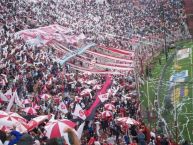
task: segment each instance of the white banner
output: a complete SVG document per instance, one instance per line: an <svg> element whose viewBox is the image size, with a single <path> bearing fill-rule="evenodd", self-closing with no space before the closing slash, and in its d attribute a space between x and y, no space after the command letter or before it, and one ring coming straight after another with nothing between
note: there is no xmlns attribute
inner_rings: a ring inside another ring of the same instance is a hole
<svg viewBox="0 0 193 145"><path fill-rule="evenodd" d="M79 104L76 104L76 106L74 111L75 112L71 114L75 116L76 116L82 119L83 120L87 119L86 118L86 116L84 112L84 111Z"/></svg>
<svg viewBox="0 0 193 145"><path fill-rule="evenodd" d="M9 103L7 107L6 111L10 111L10 110L13 105L15 98L14 92L15 93L14 91L13 96L12 94L10 101L9 99Z"/></svg>
<svg viewBox="0 0 193 145"><path fill-rule="evenodd" d="M12 94L15 95L15 102L19 107L23 108L24 107L18 96L17 91L16 91Z"/></svg>
<svg viewBox="0 0 193 145"><path fill-rule="evenodd" d="M106 93L104 94L98 95L99 98L102 103L108 100L109 94L110 93Z"/></svg>
<svg viewBox="0 0 193 145"><path fill-rule="evenodd" d="M83 122L79 127L76 132L79 139L81 139L81 138L85 124L85 122Z"/></svg>
<svg viewBox="0 0 193 145"><path fill-rule="evenodd" d="M58 107L59 110L66 114L67 112L68 114L68 111L65 104L63 103L65 102L61 102Z"/></svg>
<svg viewBox="0 0 193 145"><path fill-rule="evenodd" d="M190 53L191 53L191 48L185 48L187 49L178 50L177 55L177 60L182 60L180 59L188 58Z"/></svg>

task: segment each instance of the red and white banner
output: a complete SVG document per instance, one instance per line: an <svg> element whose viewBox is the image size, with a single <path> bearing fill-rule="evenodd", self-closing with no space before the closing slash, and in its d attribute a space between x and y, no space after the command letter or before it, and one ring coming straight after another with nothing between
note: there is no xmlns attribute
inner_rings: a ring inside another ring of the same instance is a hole
<svg viewBox="0 0 193 145"><path fill-rule="evenodd" d="M110 51L116 53L126 55L130 55L128 56L134 57L134 52L132 51L127 51L120 49L109 47L103 46L99 46L100 48L109 50Z"/></svg>
<svg viewBox="0 0 193 145"><path fill-rule="evenodd" d="M95 65L96 66L99 66L97 67L112 69L122 70L129 71L134 69L132 68L133 66L131 63L129 66L129 64L126 66L116 66L116 62L115 65L111 64L107 64L103 63L105 64L99 63L95 61L93 65L93 63L91 60L91 62L85 59L84 59L77 57L75 59L80 61L84 63L82 64L87 63L89 64L89 69L93 69Z"/></svg>
<svg viewBox="0 0 193 145"><path fill-rule="evenodd" d="M17 91L13 92L16 93L12 95L15 95L15 102L19 107L23 108L24 107L18 96Z"/></svg>
<svg viewBox="0 0 193 145"><path fill-rule="evenodd" d="M84 112L84 111L79 104L76 104L76 106L74 112L71 114L78 117L82 119L83 120L87 119L86 118L86 116Z"/></svg>
<svg viewBox="0 0 193 145"><path fill-rule="evenodd" d="M89 70L89 69L77 66L71 63L66 63L68 64L72 67L71 68L85 73L92 74L110 74L117 75L121 75L121 73L119 72L114 71L110 71L96 70Z"/></svg>
<svg viewBox="0 0 193 145"><path fill-rule="evenodd" d="M106 93L104 94L98 95L99 98L102 103L108 100L109 94L110 93Z"/></svg>
<svg viewBox="0 0 193 145"><path fill-rule="evenodd" d="M109 96L105 93L107 93L107 89L111 86L112 82L112 80L111 76L107 76L106 81L103 85L102 89L100 91L99 90L95 96L96 99L95 100L88 110L85 111L85 113L88 121L89 120L93 120L94 117L97 109L102 103L102 101L106 100L108 97Z"/></svg>
<svg viewBox="0 0 193 145"><path fill-rule="evenodd" d="M95 66L107 69L115 69L123 71L132 71L134 66L133 61L133 60L117 57L112 56L104 54L102 54L95 52L87 50L85 52L90 54L98 57L103 57L105 61L105 59L110 59L114 61L119 61L123 63L113 63L112 61L108 61L105 63L98 62L94 60L88 61L91 59L83 55L81 55L77 56L72 53L74 51L69 50L71 49L66 48L60 44L57 43L54 47L64 48L66 53L66 51L70 52L69 54L67 53L69 56L65 57L65 59L64 59L56 60L61 63L62 61L62 64L68 60L70 57L71 59L74 55L76 57L74 59L78 60L84 63L86 62L91 67L85 69L75 65L71 64L69 65L73 66L73 68L80 71L87 72L88 69L91 73L93 73L97 71L94 71L94 66ZM118 52L122 52L122 50L120 50L116 49L116 51L115 50L114 48L111 48L113 51ZM132 56L135 54L132 52L131 52L127 54ZM102 71L96 73L104 74L108 74L105 72L100 72ZM111 74L114 74L114 72L111 72ZM92 72L91 71L91 69L93 69ZM124 52L125 54L125 51Z"/></svg>
<svg viewBox="0 0 193 145"><path fill-rule="evenodd" d="M7 107L6 111L10 111L10 110L13 105L15 98L16 94L15 96L16 91L12 93L14 94L12 95L10 101L9 99L9 103Z"/></svg>
<svg viewBox="0 0 193 145"><path fill-rule="evenodd" d="M7 103L8 99L0 90L0 100L5 101L6 101Z"/></svg>
<svg viewBox="0 0 193 145"><path fill-rule="evenodd" d="M11 88L3 95L6 96L7 99L11 99L12 93L12 89Z"/></svg>
<svg viewBox="0 0 193 145"><path fill-rule="evenodd" d="M43 46L53 42L53 41L64 42L73 44L74 43L78 43L80 40L85 39L85 35L83 34L77 35L71 35L67 33L71 32L73 31L69 28L64 27L57 24L53 24L55 25L51 25L44 27L40 27L36 29L29 29L20 31L15 34L18 37L20 37L28 43L28 44L38 46Z"/></svg>
<svg viewBox="0 0 193 145"><path fill-rule="evenodd" d="M104 60L98 60L97 64L98 63L105 65L113 66L124 67L134 67L133 62L127 63L128 62L123 63L119 63L115 61L114 62L110 61L106 61L106 59L102 59ZM83 55L79 55L81 56L76 56L76 58L75 59L84 61L88 62L92 60L90 58ZM106 63L101 63L104 62Z"/></svg>
<svg viewBox="0 0 193 145"><path fill-rule="evenodd" d="M68 114L68 111L66 105L65 106L64 102L60 102L59 106L58 107L59 110L66 114L67 112Z"/></svg>
<svg viewBox="0 0 193 145"><path fill-rule="evenodd" d="M96 57L104 57L110 59L116 60L119 61L126 62L130 63L134 61L132 60L126 59L112 56L108 55L95 52L87 50L86 53L93 55Z"/></svg>

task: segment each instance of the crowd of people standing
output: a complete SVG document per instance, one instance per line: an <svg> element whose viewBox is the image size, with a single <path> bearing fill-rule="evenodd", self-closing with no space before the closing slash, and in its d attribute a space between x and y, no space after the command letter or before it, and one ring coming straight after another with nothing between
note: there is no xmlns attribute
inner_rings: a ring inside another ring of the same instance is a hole
<svg viewBox="0 0 193 145"><path fill-rule="evenodd" d="M0 90L2 95L9 91L17 93L21 101L28 99L30 103L20 106L14 104L9 111L18 113L29 121L36 116L43 115L55 114L55 119L61 119L65 118L76 122L78 126L83 122L72 115L77 103L86 111L92 104L98 91L103 85L105 81L105 75L97 74L87 74L75 71L71 69L66 65L62 66L55 61L57 56L54 55L54 50L48 46L42 46L42 48L28 46L22 39L16 37L14 34L20 30L37 28L43 26L47 26L54 23L73 29L73 33L78 34L85 33L87 42L94 42L99 45L109 46L126 50L133 50L133 43L129 40L136 39L141 40L146 39L154 45L148 46L139 45L143 48L144 55L146 50L151 51L148 47L153 47L157 51L163 46L162 42L165 34L169 42L189 37L186 28L183 6L182 1L169 1L163 0L162 2L146 0L134 0L130 1L124 0L110 0L106 1L84 0L37 0L32 1L16 0L2 0L0 3L0 67ZM111 103L115 108L111 110L112 115L107 117L101 117L101 112L105 111L104 105L98 107L94 119L86 122L81 140L81 144L101 144L105 145L116 144L141 144L139 145L151 144L166 145L173 142L169 138L155 130L150 131L147 126L143 123L138 95L134 73L130 72L127 76L117 75L112 76L112 84L109 90L116 90L114 95L111 95L106 103ZM50 140L45 136L44 123L37 128L23 135L23 137L36 141L36 144L49 144ZM11 145L13 140L4 136L10 134L14 136L17 131L5 130L1 128L0 137L1 142ZM139 125L130 125L120 124L116 119L120 117L130 117L138 121ZM35 105L39 107L36 114L28 114L23 112L23 107L34 107ZM68 112L64 113L57 109L60 102L64 102L67 108ZM6 110L9 102L1 100L0 103L1 110ZM79 96L84 89L91 89L89 96ZM40 97L44 94L48 94L52 96L45 101ZM158 43L154 43L155 36ZM16 144L22 144L19 140ZM94 80L93 84L88 82ZM99 88L95 89L96 84Z"/></svg>

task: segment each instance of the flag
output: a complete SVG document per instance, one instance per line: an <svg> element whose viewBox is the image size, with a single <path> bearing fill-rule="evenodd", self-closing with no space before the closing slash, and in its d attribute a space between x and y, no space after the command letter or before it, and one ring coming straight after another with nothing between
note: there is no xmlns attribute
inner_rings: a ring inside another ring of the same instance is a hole
<svg viewBox="0 0 193 145"><path fill-rule="evenodd" d="M191 53L191 48L188 48L184 49L178 50L177 55L177 60L182 60L180 59L188 58L190 53Z"/></svg>
<svg viewBox="0 0 193 145"><path fill-rule="evenodd" d="M182 71L174 74L170 77L170 81L173 82L185 82L185 81L188 76L188 70L184 70Z"/></svg>
<svg viewBox="0 0 193 145"><path fill-rule="evenodd" d="M180 88L175 88L173 91L173 102L174 104L178 104L180 100Z"/></svg>
<svg viewBox="0 0 193 145"><path fill-rule="evenodd" d="M59 106L58 107L59 110L66 114L67 112L68 114L68 111L65 104L63 103L65 102L60 102Z"/></svg>
<svg viewBox="0 0 193 145"><path fill-rule="evenodd" d="M3 95L7 97L7 99L11 99L12 93L12 89L11 88Z"/></svg>
<svg viewBox="0 0 193 145"><path fill-rule="evenodd" d="M99 98L102 103L106 101L107 99L108 101L109 93L105 93L105 94L98 95Z"/></svg>
<svg viewBox="0 0 193 145"><path fill-rule="evenodd" d="M189 93L188 86L185 86L184 95L184 96L188 96Z"/></svg>
<svg viewBox="0 0 193 145"><path fill-rule="evenodd" d="M79 104L76 104L76 106L74 111L75 112L71 114L75 116L76 116L82 119L83 120L87 119L86 118L86 116L84 112L84 111Z"/></svg>
<svg viewBox="0 0 193 145"><path fill-rule="evenodd" d="M100 105L102 105L103 102L102 101L106 100L108 97L108 95L106 95L110 93L107 93L108 88L111 86L112 82L112 80L110 76L107 76L106 81L103 86L101 90L97 92L96 96L95 97L96 99L95 100L88 110L85 111L85 112L87 119L88 120L92 120L94 118L96 110Z"/></svg>
<svg viewBox="0 0 193 145"><path fill-rule="evenodd" d="M24 107L18 96L17 92L16 90L13 94L14 98L15 98L15 102L19 107L23 108Z"/></svg>
<svg viewBox="0 0 193 145"><path fill-rule="evenodd" d="M8 99L0 90L0 99L3 101L8 101Z"/></svg>
<svg viewBox="0 0 193 145"><path fill-rule="evenodd" d="M10 111L10 110L13 105L15 99L15 95L12 95L6 110L9 111Z"/></svg>
<svg viewBox="0 0 193 145"><path fill-rule="evenodd" d="M81 138L85 124L85 122L83 122L79 127L76 132L77 135L80 140Z"/></svg>
<svg viewBox="0 0 193 145"><path fill-rule="evenodd" d="M180 97L188 96L188 86L181 86L180 89Z"/></svg>

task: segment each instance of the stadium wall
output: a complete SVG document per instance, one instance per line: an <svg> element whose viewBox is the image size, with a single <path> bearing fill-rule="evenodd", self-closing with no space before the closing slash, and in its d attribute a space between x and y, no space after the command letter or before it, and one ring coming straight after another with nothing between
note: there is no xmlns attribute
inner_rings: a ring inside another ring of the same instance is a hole
<svg viewBox="0 0 193 145"><path fill-rule="evenodd" d="M191 35L193 36L193 0L184 0L184 6L187 18L187 22L189 29Z"/></svg>

